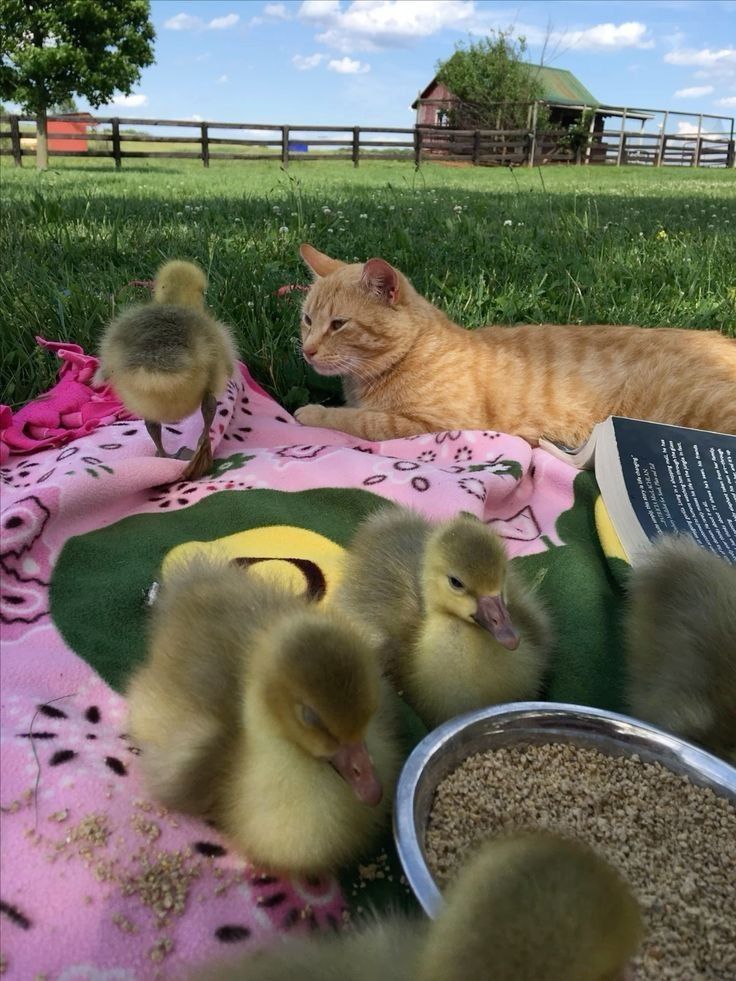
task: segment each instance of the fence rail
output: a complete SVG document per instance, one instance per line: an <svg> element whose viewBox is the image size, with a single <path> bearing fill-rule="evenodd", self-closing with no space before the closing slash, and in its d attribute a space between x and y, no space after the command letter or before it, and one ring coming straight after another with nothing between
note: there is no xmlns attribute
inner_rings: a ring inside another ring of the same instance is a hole
<svg viewBox="0 0 736 981"><path fill-rule="evenodd" d="M426 159L482 165L531 166L550 163L602 164L641 164L657 166L736 166L736 150L733 137L698 132L694 134L630 131L625 128L625 118L619 131L591 132L572 147L566 130L535 131L531 129L453 129L445 126L381 127L298 125L107 117L96 117L88 123L98 129L89 132L49 133L49 156L96 157L112 159L119 169L124 159L199 159L206 168L215 160L279 160L285 168L293 161L350 160L356 168L362 159L411 160L417 167ZM0 116L0 155L11 156L16 166L22 166L23 158L36 155L35 117L20 115ZM126 130L138 126L194 129L192 134L176 135ZM79 149L53 149L53 140L86 143Z"/></svg>

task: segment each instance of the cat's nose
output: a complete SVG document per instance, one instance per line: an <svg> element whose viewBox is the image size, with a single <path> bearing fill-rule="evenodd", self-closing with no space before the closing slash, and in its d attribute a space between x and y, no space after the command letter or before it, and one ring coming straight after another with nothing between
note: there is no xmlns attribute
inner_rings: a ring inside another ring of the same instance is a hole
<svg viewBox="0 0 736 981"><path fill-rule="evenodd" d="M303 346L303 353L305 357L310 358L314 356L317 353L318 347L305 344Z"/></svg>

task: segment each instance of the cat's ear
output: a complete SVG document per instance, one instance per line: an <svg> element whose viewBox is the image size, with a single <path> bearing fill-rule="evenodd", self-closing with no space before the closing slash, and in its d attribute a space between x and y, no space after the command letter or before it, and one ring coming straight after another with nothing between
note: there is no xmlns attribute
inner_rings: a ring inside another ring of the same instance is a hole
<svg viewBox="0 0 736 981"><path fill-rule="evenodd" d="M345 265L342 261L330 257L319 251L309 244L305 243L300 246L300 256L315 274L316 276L321 277L326 276Z"/></svg>
<svg viewBox="0 0 736 981"><path fill-rule="evenodd" d="M399 293L399 279L397 271L388 263L380 258L372 258L365 263L361 280L361 286L367 291L390 305L396 305Z"/></svg>

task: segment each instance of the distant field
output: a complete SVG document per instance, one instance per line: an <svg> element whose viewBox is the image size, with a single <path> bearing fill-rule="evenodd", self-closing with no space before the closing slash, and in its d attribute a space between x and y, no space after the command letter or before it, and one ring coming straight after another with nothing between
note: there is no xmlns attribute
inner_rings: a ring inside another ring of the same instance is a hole
<svg viewBox="0 0 736 981"><path fill-rule="evenodd" d="M0 220L2 337L2 401L18 406L50 385L59 364L35 346L34 335L74 341L93 351L100 331L119 307L147 296L129 280L150 278L164 258L196 258L210 273L209 302L218 316L234 326L243 358L264 386L291 408L310 398L323 400L336 394L335 380L321 379L306 368L298 353L298 298L278 299L273 293L282 284L309 281L296 249L302 240L350 261L381 255L405 271L417 287L469 328L489 322L605 322L714 329L736 338L736 179L733 171L595 167L551 167L533 171L424 165L417 173L409 162L365 162L357 170L343 162L296 163L285 173L276 162L216 162L207 171L197 161L125 161L119 173L109 161L52 160L53 170L40 176L28 165L17 171L3 157Z"/></svg>

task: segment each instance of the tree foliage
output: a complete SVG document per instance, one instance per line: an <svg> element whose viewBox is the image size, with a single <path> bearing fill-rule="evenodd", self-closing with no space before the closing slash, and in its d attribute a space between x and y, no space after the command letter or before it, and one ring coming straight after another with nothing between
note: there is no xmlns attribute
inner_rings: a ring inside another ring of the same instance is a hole
<svg viewBox="0 0 736 981"><path fill-rule="evenodd" d="M94 108L109 101L117 90L127 95L140 76L141 69L153 63L153 42L155 34L150 18L149 0L12 0L0 0L0 97L20 104L25 111L34 114L38 119L39 144L45 144L45 122L48 109L75 96L85 97Z"/></svg>
<svg viewBox="0 0 736 981"><path fill-rule="evenodd" d="M465 128L522 128L527 125L528 104L542 97L543 88L533 66L525 63L526 43L524 37L514 37L510 31L499 31L468 45L460 43L451 57L438 64L436 78L459 100L448 112L450 125Z"/></svg>

